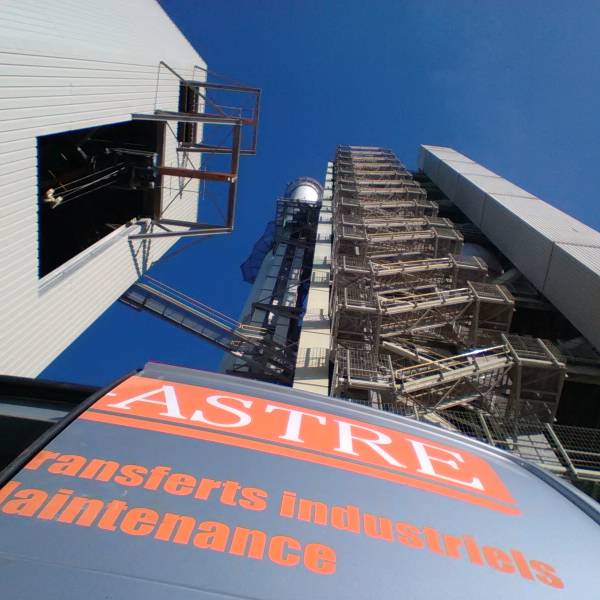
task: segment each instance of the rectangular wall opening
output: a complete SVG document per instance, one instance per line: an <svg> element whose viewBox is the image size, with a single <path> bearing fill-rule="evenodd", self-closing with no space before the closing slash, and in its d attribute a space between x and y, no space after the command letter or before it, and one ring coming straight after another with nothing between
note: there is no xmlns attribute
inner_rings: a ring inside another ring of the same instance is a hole
<svg viewBox="0 0 600 600"><path fill-rule="evenodd" d="M122 225L134 219L159 216L160 208L160 190L157 186L155 169L162 151L164 123L132 121L38 137L38 198L39 220L38 232L39 277L45 276Z"/></svg>

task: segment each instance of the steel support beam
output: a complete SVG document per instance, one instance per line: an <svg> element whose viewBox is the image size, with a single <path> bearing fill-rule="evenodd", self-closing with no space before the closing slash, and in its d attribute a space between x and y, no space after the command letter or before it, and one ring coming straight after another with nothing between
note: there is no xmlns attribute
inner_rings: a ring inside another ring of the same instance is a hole
<svg viewBox="0 0 600 600"><path fill-rule="evenodd" d="M171 176L213 181L220 181L232 183L237 179L237 175L232 173L218 172L205 171L175 167L170 167L162 166L158 168L158 173L162 176Z"/></svg>

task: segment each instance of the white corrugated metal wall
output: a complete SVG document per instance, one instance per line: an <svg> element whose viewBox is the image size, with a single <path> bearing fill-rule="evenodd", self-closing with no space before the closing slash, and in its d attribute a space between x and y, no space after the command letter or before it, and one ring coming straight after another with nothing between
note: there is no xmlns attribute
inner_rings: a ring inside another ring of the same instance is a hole
<svg viewBox="0 0 600 600"><path fill-rule="evenodd" d="M483 167L453 149L435 146L422 146L419 158L419 166L450 200L454 202L485 235L596 348L600 351L600 233Z"/></svg>
<svg viewBox="0 0 600 600"><path fill-rule="evenodd" d="M142 254L147 253L149 264L163 254L176 240L170 237L144 247L142 243L129 244L125 228L119 229L44 278L38 279L37 172L37 136L130 120L133 112L152 112L157 108L177 111L179 83L159 62L163 59L185 77L203 79L205 63L154 0L66 0L42 2L38 0L3 0L0 4L0 234L2 249L0 264L0 373L35 377L135 281L143 264ZM180 182L172 177L166 181L163 202L166 217L194 221L197 213L197 193L188 193L171 203ZM174 129L166 127L164 165L177 165L181 159L176 151Z"/></svg>

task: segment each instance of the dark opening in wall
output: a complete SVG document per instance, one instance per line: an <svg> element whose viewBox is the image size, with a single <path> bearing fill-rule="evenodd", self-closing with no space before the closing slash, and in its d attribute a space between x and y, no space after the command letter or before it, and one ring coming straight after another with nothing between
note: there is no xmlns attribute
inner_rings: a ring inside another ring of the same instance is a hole
<svg viewBox="0 0 600 600"><path fill-rule="evenodd" d="M189 87L183 83L180 83L178 112L186 113L197 113L199 105L198 102L198 95L194 88ZM191 122L178 122L177 127L177 137L178 141L188 143L195 143L197 136L197 123Z"/></svg>
<svg viewBox="0 0 600 600"><path fill-rule="evenodd" d="M558 423L564 425L570 425L598 429L598 442L600 442L600 388L597 384L576 382L567 380L562 394L557 416ZM588 447L587 450L592 449Z"/></svg>
<svg viewBox="0 0 600 600"><path fill-rule="evenodd" d="M38 137L39 276L43 277L120 226L134 219L156 216L160 209L160 190L156 188L154 168L162 151L164 124L154 122L135 121Z"/></svg>

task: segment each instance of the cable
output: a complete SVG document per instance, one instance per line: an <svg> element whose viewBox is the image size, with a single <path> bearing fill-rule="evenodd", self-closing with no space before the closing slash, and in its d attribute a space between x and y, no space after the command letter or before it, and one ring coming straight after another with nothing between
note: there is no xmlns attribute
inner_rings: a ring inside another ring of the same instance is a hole
<svg viewBox="0 0 600 600"><path fill-rule="evenodd" d="M68 190L68 191L64 193L62 197L65 198L82 190L98 183L99 182L109 178L115 175L124 169L123 166L122 168L118 168L111 172L88 183L83 184L72 190Z"/></svg>
<svg viewBox="0 0 600 600"><path fill-rule="evenodd" d="M97 188L92 189L82 193L79 195L63 202L61 202L53 207L51 208L57 208L55 207L61 206L73 200L81 198L81 197L93 192L99 191L99 190L109 186L112 185L112 182L107 182L107 183Z"/></svg>
<svg viewBox="0 0 600 600"><path fill-rule="evenodd" d="M80 178L67 182L68 183L58 185L55 189L55 191L61 188L66 188L78 182L89 178L95 175L98 175L108 170L121 166L125 163L117 163L119 164L109 166L102 169L88 174ZM73 190L68 190L71 191Z"/></svg>

